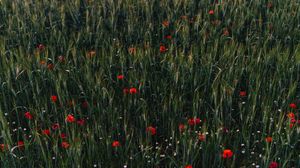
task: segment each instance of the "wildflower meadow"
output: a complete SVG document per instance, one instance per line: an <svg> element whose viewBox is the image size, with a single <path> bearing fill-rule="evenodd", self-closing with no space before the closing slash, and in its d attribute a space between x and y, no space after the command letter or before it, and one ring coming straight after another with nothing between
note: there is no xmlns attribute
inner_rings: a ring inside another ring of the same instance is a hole
<svg viewBox="0 0 300 168"><path fill-rule="evenodd" d="M7 168L253 168L300 168L300 0L63 0L0 0L0 168Z"/></svg>

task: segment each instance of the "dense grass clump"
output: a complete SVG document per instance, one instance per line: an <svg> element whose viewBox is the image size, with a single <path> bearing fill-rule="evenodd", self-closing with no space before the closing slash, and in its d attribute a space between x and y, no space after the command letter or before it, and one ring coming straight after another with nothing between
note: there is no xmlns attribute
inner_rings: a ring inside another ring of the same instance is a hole
<svg viewBox="0 0 300 168"><path fill-rule="evenodd" d="M1 167L88 167L117 168L168 167L184 168L253 167L274 168L279 167L300 168L300 98L300 2L296 0L268 0L237 1L214 0L209 1L191 0L70 0L63 1L40 0L0 0L0 151Z"/></svg>

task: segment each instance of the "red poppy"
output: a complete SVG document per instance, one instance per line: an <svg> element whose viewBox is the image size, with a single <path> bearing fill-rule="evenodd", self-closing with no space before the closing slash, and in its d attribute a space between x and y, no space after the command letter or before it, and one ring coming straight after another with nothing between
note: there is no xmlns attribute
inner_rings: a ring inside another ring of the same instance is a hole
<svg viewBox="0 0 300 168"><path fill-rule="evenodd" d="M68 138L67 137L65 133L61 133L60 136L62 139Z"/></svg>
<svg viewBox="0 0 300 168"><path fill-rule="evenodd" d="M240 91L239 95L242 97L245 97L247 95L246 91Z"/></svg>
<svg viewBox="0 0 300 168"><path fill-rule="evenodd" d="M164 27L168 27L170 23L170 22L166 20L162 22L162 23Z"/></svg>
<svg viewBox="0 0 300 168"><path fill-rule="evenodd" d="M50 136L50 130L48 129L44 129L46 130L42 130L42 134L45 135Z"/></svg>
<svg viewBox="0 0 300 168"><path fill-rule="evenodd" d="M65 57L61 55L58 57L58 61L61 63L64 63L65 61Z"/></svg>
<svg viewBox="0 0 300 168"><path fill-rule="evenodd" d="M135 88L130 88L129 91L130 94L136 94L137 93L137 89Z"/></svg>
<svg viewBox="0 0 300 168"><path fill-rule="evenodd" d="M289 106L290 108L295 109L297 108L297 105L295 103L291 103Z"/></svg>
<svg viewBox="0 0 300 168"><path fill-rule="evenodd" d="M66 149L70 147L70 144L68 142L64 141L61 143L62 148L65 148Z"/></svg>
<svg viewBox="0 0 300 168"><path fill-rule="evenodd" d="M164 45L160 45L160 51L161 53L165 53L167 50L167 49Z"/></svg>
<svg viewBox="0 0 300 168"><path fill-rule="evenodd" d="M295 118L295 114L291 112L287 114L287 117L291 119Z"/></svg>
<svg viewBox="0 0 300 168"><path fill-rule="evenodd" d="M156 128L155 128L151 126L147 127L146 131L151 133L151 135L155 135L156 133Z"/></svg>
<svg viewBox="0 0 300 168"><path fill-rule="evenodd" d="M192 165L186 165L185 168L193 168Z"/></svg>
<svg viewBox="0 0 300 168"><path fill-rule="evenodd" d="M113 141L112 143L112 147L116 147L120 146L120 142L118 141Z"/></svg>
<svg viewBox="0 0 300 168"><path fill-rule="evenodd" d="M233 152L229 149L225 149L223 152L223 153L222 157L225 158L231 158L233 156Z"/></svg>
<svg viewBox="0 0 300 168"><path fill-rule="evenodd" d="M49 63L47 66L47 67L49 70L53 70L54 68L54 64L53 63Z"/></svg>
<svg viewBox="0 0 300 168"><path fill-rule="evenodd" d="M52 95L51 97L51 101L55 103L57 100L57 96L56 95Z"/></svg>
<svg viewBox="0 0 300 168"><path fill-rule="evenodd" d="M190 118L189 120L188 118L188 123L190 126L194 126L195 125L200 124L201 120L198 118Z"/></svg>
<svg viewBox="0 0 300 168"><path fill-rule="evenodd" d="M25 116L24 114L25 118L26 118L30 120L33 119L33 118L30 112L25 112Z"/></svg>
<svg viewBox="0 0 300 168"><path fill-rule="evenodd" d="M128 94L129 93L129 89L128 88L124 88L123 91L124 94Z"/></svg>
<svg viewBox="0 0 300 168"><path fill-rule="evenodd" d="M229 36L229 31L226 27L223 31L223 35L225 36Z"/></svg>
<svg viewBox="0 0 300 168"><path fill-rule="evenodd" d="M135 55L136 53L136 48L132 47L131 46L128 50L128 51L131 55Z"/></svg>
<svg viewBox="0 0 300 168"><path fill-rule="evenodd" d="M121 80L125 78L124 77L123 75L119 75L118 74L117 79Z"/></svg>
<svg viewBox="0 0 300 168"><path fill-rule="evenodd" d="M214 14L214 10L209 10L209 13L208 11L209 15L213 15Z"/></svg>
<svg viewBox="0 0 300 168"><path fill-rule="evenodd" d="M265 139L267 143L271 143L273 139L271 139L273 138L269 136L265 138Z"/></svg>
<svg viewBox="0 0 300 168"><path fill-rule="evenodd" d="M4 152L3 151L8 147L4 144L0 144L0 151Z"/></svg>
<svg viewBox="0 0 300 168"><path fill-rule="evenodd" d="M85 124L85 120L83 119L78 119L77 122L78 125L83 126Z"/></svg>
<svg viewBox="0 0 300 168"><path fill-rule="evenodd" d="M203 142L204 141L206 140L206 135L204 134L199 134L198 137L199 140Z"/></svg>
<svg viewBox="0 0 300 168"><path fill-rule="evenodd" d="M96 55L96 51L92 51L94 50L87 52L86 56L87 58L91 58L95 56Z"/></svg>
<svg viewBox="0 0 300 168"><path fill-rule="evenodd" d="M40 44L36 47L41 51L43 51L45 48L46 47L42 44Z"/></svg>
<svg viewBox="0 0 300 168"><path fill-rule="evenodd" d="M294 124L292 123L290 123L289 126L291 128L293 128Z"/></svg>
<svg viewBox="0 0 300 168"><path fill-rule="evenodd" d="M22 150L24 149L24 142L22 141L18 141L17 144L18 148Z"/></svg>
<svg viewBox="0 0 300 168"><path fill-rule="evenodd" d="M167 35L166 34L165 39L172 39L172 36L171 35Z"/></svg>
<svg viewBox="0 0 300 168"><path fill-rule="evenodd" d="M67 114L66 121L70 123L71 123L76 121L75 117L73 115L69 114L68 116Z"/></svg>
<svg viewBox="0 0 300 168"><path fill-rule="evenodd" d="M185 125L183 124L179 124L179 131L182 132L185 130Z"/></svg>
<svg viewBox="0 0 300 168"><path fill-rule="evenodd" d="M59 123L55 123L52 125L52 129L55 130L59 129L60 127Z"/></svg>
<svg viewBox="0 0 300 168"><path fill-rule="evenodd" d="M279 167L278 163L273 161L273 162L270 163L269 168L278 168Z"/></svg>

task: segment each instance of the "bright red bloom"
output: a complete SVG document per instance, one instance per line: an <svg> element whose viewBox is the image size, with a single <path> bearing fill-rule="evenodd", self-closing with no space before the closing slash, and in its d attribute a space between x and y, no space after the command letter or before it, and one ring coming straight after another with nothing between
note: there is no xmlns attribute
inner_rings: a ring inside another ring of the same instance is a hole
<svg viewBox="0 0 300 168"><path fill-rule="evenodd" d="M233 152L229 149L225 149L223 152L222 157L225 158L231 158L233 156Z"/></svg>
<svg viewBox="0 0 300 168"><path fill-rule="evenodd" d="M271 162L269 166L269 168L278 168L279 166L277 162Z"/></svg>
<svg viewBox="0 0 300 168"><path fill-rule="evenodd" d="M117 79L121 80L124 79L124 75L119 75L118 74Z"/></svg>
<svg viewBox="0 0 300 168"><path fill-rule="evenodd" d="M26 118L30 120L33 119L33 118L30 112L25 112L25 116L24 114L25 118Z"/></svg>
<svg viewBox="0 0 300 168"><path fill-rule="evenodd" d="M112 143L112 147L116 147L120 146L120 142L118 141L113 141Z"/></svg>
<svg viewBox="0 0 300 168"><path fill-rule="evenodd" d="M170 23L170 22L166 20L162 22L163 26L168 27Z"/></svg>
<svg viewBox="0 0 300 168"><path fill-rule="evenodd" d="M78 119L77 122L78 125L83 126L85 124L85 120L83 119Z"/></svg>
<svg viewBox="0 0 300 168"><path fill-rule="evenodd" d="M293 123L290 123L289 127L292 129L294 125Z"/></svg>
<svg viewBox="0 0 300 168"><path fill-rule="evenodd" d="M135 88L130 88L129 91L130 94L136 94L137 93L137 89Z"/></svg>
<svg viewBox="0 0 300 168"><path fill-rule="evenodd" d="M65 148L66 149L70 147L70 144L67 142L65 141L61 143L62 148Z"/></svg>
<svg viewBox="0 0 300 168"><path fill-rule="evenodd" d="M271 139L273 138L269 136L265 138L265 139L267 143L271 143L273 139Z"/></svg>
<svg viewBox="0 0 300 168"><path fill-rule="evenodd" d="M57 100L57 96L56 95L52 95L51 97L51 101L55 103Z"/></svg>
<svg viewBox="0 0 300 168"><path fill-rule="evenodd" d="M242 97L245 97L247 95L246 91L240 91L239 95Z"/></svg>
<svg viewBox="0 0 300 168"><path fill-rule="evenodd" d="M183 124L179 124L179 131L182 132L185 130L185 125Z"/></svg>
<svg viewBox="0 0 300 168"><path fill-rule="evenodd" d="M66 117L66 121L72 123L70 122L75 122L76 120L74 116L70 114Z"/></svg>
<svg viewBox="0 0 300 168"><path fill-rule="evenodd" d="M67 138L66 134L65 133L61 133L60 137L63 139Z"/></svg>
<svg viewBox="0 0 300 168"><path fill-rule="evenodd" d="M295 114L291 112L287 114L287 117L291 119L295 118Z"/></svg>
<svg viewBox="0 0 300 168"><path fill-rule="evenodd" d="M204 141L206 140L206 135L204 134L199 134L198 137L199 140L203 142Z"/></svg>
<svg viewBox="0 0 300 168"><path fill-rule="evenodd" d="M167 50L167 49L164 45L160 45L160 51L161 53L165 53Z"/></svg>
<svg viewBox="0 0 300 168"><path fill-rule="evenodd" d="M24 148L24 142L22 141L18 141L17 144L18 148L23 150Z"/></svg>
<svg viewBox="0 0 300 168"><path fill-rule="evenodd" d="M295 103L291 103L289 106L290 108L295 109L297 108L297 105Z"/></svg>
<svg viewBox="0 0 300 168"><path fill-rule="evenodd" d="M192 165L186 165L185 168L193 168Z"/></svg>
<svg viewBox="0 0 300 168"><path fill-rule="evenodd" d="M165 38L168 39L172 39L172 36L170 35L166 35Z"/></svg>
<svg viewBox="0 0 300 168"><path fill-rule="evenodd" d="M59 123L55 123L52 125L52 129L55 130L60 128L60 127Z"/></svg>
<svg viewBox="0 0 300 168"><path fill-rule="evenodd" d="M48 129L44 129L46 130L42 130L42 134L45 135L50 136L50 130Z"/></svg>
<svg viewBox="0 0 300 168"><path fill-rule="evenodd" d="M209 10L209 13L208 11L209 15L213 15L214 14L214 10Z"/></svg>
<svg viewBox="0 0 300 168"><path fill-rule="evenodd" d="M194 126L195 125L200 124L201 120L198 118L190 118L189 120L188 118L188 123L190 126Z"/></svg>
<svg viewBox="0 0 300 168"><path fill-rule="evenodd" d="M156 128L155 128L151 126L147 127L146 131L151 133L151 135L155 135L156 133Z"/></svg>

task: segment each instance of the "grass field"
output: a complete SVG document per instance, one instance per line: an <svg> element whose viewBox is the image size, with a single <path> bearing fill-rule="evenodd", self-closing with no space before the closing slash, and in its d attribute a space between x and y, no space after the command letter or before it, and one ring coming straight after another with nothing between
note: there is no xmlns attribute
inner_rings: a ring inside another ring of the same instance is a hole
<svg viewBox="0 0 300 168"><path fill-rule="evenodd" d="M65 0L0 0L0 148L1 168L28 167L65 168L76 167L91 168L95 167L106 168L230 168L300 168L300 0L232 0Z"/></svg>

